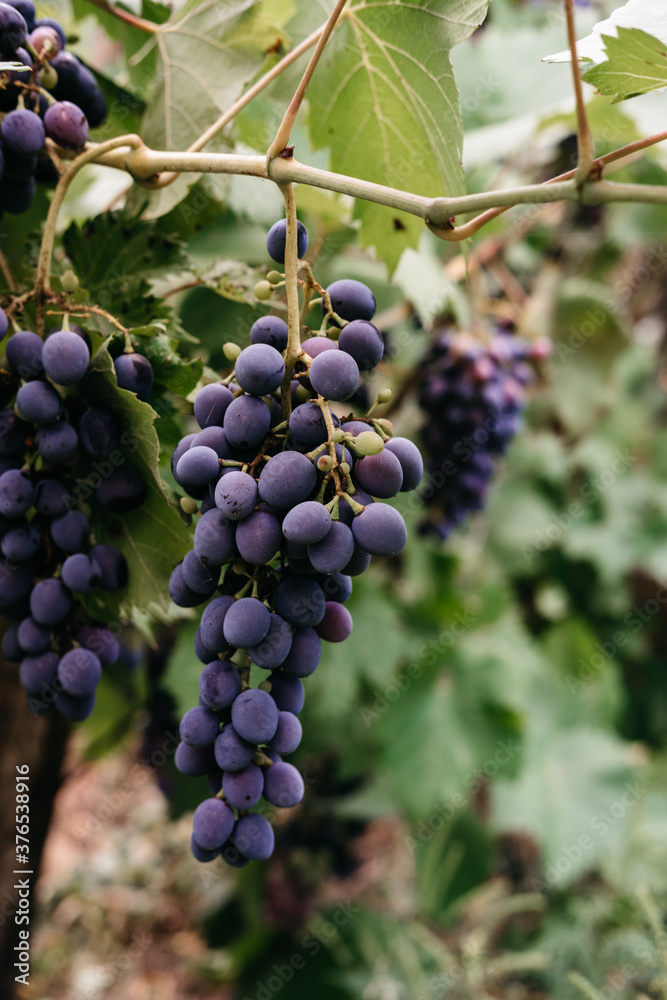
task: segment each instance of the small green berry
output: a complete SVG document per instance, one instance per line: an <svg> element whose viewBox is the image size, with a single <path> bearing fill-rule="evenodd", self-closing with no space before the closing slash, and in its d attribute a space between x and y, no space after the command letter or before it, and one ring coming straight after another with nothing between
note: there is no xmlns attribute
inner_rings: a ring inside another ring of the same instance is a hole
<svg viewBox="0 0 667 1000"><path fill-rule="evenodd" d="M254 291L255 297L261 301L267 301L273 296L273 286L266 280L258 282L255 286Z"/></svg>
<svg viewBox="0 0 667 1000"><path fill-rule="evenodd" d="M198 508L197 502L193 499L189 497L183 497L180 501L180 505L182 509L186 514L193 515L197 512Z"/></svg>
<svg viewBox="0 0 667 1000"><path fill-rule="evenodd" d="M366 431L356 436L350 444L351 449L357 454L363 457L376 455L382 452L384 448L384 443L381 437L373 431Z"/></svg>
<svg viewBox="0 0 667 1000"><path fill-rule="evenodd" d="M275 270L271 270L267 275L267 281L272 285L276 285L283 281L283 275L279 272Z"/></svg>
<svg viewBox="0 0 667 1000"><path fill-rule="evenodd" d="M393 394L391 388L387 388L382 390L378 393L377 400L379 404L384 404L388 403L391 399Z"/></svg>
<svg viewBox="0 0 667 1000"><path fill-rule="evenodd" d="M234 362L240 354L242 349L239 345L232 342L228 342L224 344L222 349L225 356L229 361Z"/></svg>
<svg viewBox="0 0 667 1000"><path fill-rule="evenodd" d="M70 267L63 275L61 281L63 290L68 293L73 293L79 288L79 282L78 278L72 269Z"/></svg>
<svg viewBox="0 0 667 1000"><path fill-rule="evenodd" d="M330 455L324 454L319 457L317 461L317 467L319 471L325 473L329 472L333 468L334 462Z"/></svg>

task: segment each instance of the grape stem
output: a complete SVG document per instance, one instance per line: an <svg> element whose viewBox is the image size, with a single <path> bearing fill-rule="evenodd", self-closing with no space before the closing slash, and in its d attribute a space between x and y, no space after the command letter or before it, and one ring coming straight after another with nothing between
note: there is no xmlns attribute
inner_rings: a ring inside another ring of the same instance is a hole
<svg viewBox="0 0 667 1000"><path fill-rule="evenodd" d="M285 357L285 374L281 389L281 415L283 421L288 421L291 414L291 384L293 371L301 349L300 335L301 337L298 283L298 239L296 206L293 184L284 184L279 186L285 202L286 222L285 271L285 282L288 316L288 342Z"/></svg>
<svg viewBox="0 0 667 1000"><path fill-rule="evenodd" d="M565 0L565 9L567 26L568 42L570 50L574 90L576 99L578 160L574 175L577 185L581 187L589 179L595 158L593 142L587 115L579 63L576 46L576 35L574 5L574 0Z"/></svg>
<svg viewBox="0 0 667 1000"><path fill-rule="evenodd" d="M315 50L283 118L273 141L267 152L267 166L286 149L290 136L308 86L312 78L329 39L346 5L347 0L338 0L320 36Z"/></svg>
<svg viewBox="0 0 667 1000"><path fill-rule="evenodd" d="M120 8L115 7L103 0L87 0L91 5L95 6L110 15L117 18L122 21L147 33L156 34L159 30L160 25L137 16Z"/></svg>
<svg viewBox="0 0 667 1000"><path fill-rule="evenodd" d="M338 460L335 445L333 438L335 428L334 427L332 415L326 400L319 394L314 401L322 413L327 432L327 439L329 454L333 462L333 467L330 474L333 478L336 489L336 496L342 491L338 469Z"/></svg>
<svg viewBox="0 0 667 1000"><path fill-rule="evenodd" d="M30 294L36 299L36 331L40 336L44 337L45 304L50 292L50 271L59 211L65 196L72 181L81 169L89 163L97 160L106 153L123 148L136 149L142 146L142 140L136 135L130 134L109 140L94 147L88 148L74 159L60 178L56 186L46 219L37 268L34 291Z"/></svg>

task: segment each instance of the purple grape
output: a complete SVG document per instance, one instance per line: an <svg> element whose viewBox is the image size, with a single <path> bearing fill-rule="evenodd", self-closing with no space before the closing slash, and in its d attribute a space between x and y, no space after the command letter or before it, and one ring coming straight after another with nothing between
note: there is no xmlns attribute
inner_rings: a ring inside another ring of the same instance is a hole
<svg viewBox="0 0 667 1000"><path fill-rule="evenodd" d="M290 508L308 498L316 486L317 474L314 465L306 456L294 451L284 451L272 457L261 473L259 479L259 495L263 501L277 508Z"/></svg>
<svg viewBox="0 0 667 1000"><path fill-rule="evenodd" d="M229 561L236 553L235 526L215 507L203 514L198 521L194 537L194 550L200 560L208 565L219 566Z"/></svg>
<svg viewBox="0 0 667 1000"><path fill-rule="evenodd" d="M349 562L344 568L343 573L350 577L361 576L368 568L371 561L371 555L363 548L359 544L355 543L354 552Z"/></svg>
<svg viewBox="0 0 667 1000"><path fill-rule="evenodd" d="M2 123L1 132L3 147L17 157L28 158L37 156L41 151L44 144L45 134L44 127L39 116L29 109L17 109L8 113ZM0 41L0 49L4 42Z"/></svg>
<svg viewBox="0 0 667 1000"><path fill-rule="evenodd" d="M352 581L350 577L341 573L337 573L326 577L320 583L324 593L327 602L337 602L343 604L348 600L352 592Z"/></svg>
<svg viewBox="0 0 667 1000"><path fill-rule="evenodd" d="M362 458L355 463L354 478L356 483L374 497L385 499L393 497L401 490L403 483L403 471L398 457L386 448L378 454Z"/></svg>
<svg viewBox="0 0 667 1000"><path fill-rule="evenodd" d="M231 646L245 648L256 645L264 639L268 632L270 624L270 614L266 606L256 599L245 597L235 602L226 613L223 628L225 638Z"/></svg>
<svg viewBox="0 0 667 1000"><path fill-rule="evenodd" d="M124 513L135 509L143 504L146 499L148 492L145 482L132 470L128 468L116 468L111 473L96 489L96 497L100 504L113 512Z"/></svg>
<svg viewBox="0 0 667 1000"><path fill-rule="evenodd" d="M87 455L92 458L106 458L113 451L119 447L120 441L120 431L116 419L109 411L97 409L90 409L83 414L78 423L78 433L81 444Z"/></svg>
<svg viewBox="0 0 667 1000"><path fill-rule="evenodd" d="M21 622L18 627L18 642L21 648L28 654L32 656L38 656L48 651L51 644L51 632L47 629L37 623L32 617L28 617Z"/></svg>
<svg viewBox="0 0 667 1000"><path fill-rule="evenodd" d="M232 449L227 441L225 433L221 426L208 426L194 436L193 446L202 446L210 448L215 451L219 459L231 459L233 455Z"/></svg>
<svg viewBox="0 0 667 1000"><path fill-rule="evenodd" d="M45 372L50 379L58 385L71 386L81 381L87 372L90 360L90 353L84 340L74 332L69 330L54 331L46 340L43 347L42 358Z"/></svg>
<svg viewBox="0 0 667 1000"><path fill-rule="evenodd" d="M108 666L116 662L121 654L120 644L110 631L106 627L90 624L86 624L79 627L75 633L75 639L80 645L94 653L98 658L102 666Z"/></svg>
<svg viewBox="0 0 667 1000"><path fill-rule="evenodd" d="M240 869L248 865L249 860L243 856L230 840L222 847L220 854L225 863L234 868Z"/></svg>
<svg viewBox="0 0 667 1000"><path fill-rule="evenodd" d="M300 577L288 577L280 583L275 592L274 599L274 604L276 612L287 621L296 625L309 627L319 624L324 614L324 595L320 586L314 581L308 578Z"/></svg>
<svg viewBox="0 0 667 1000"><path fill-rule="evenodd" d="M271 804L284 808L294 807L302 801L305 789L303 779L297 769L293 765L280 761L266 768L264 776L264 796Z"/></svg>
<svg viewBox="0 0 667 1000"><path fill-rule="evenodd" d="M40 426L49 424L56 420L62 411L62 400L55 388L45 382L31 381L22 386L18 391L16 403L21 417Z"/></svg>
<svg viewBox="0 0 667 1000"><path fill-rule="evenodd" d="M140 354L132 353L122 355L114 360L114 365L118 386L123 389L135 393L140 401L146 401L151 394L153 383L153 369L147 358Z"/></svg>
<svg viewBox="0 0 667 1000"><path fill-rule="evenodd" d="M304 446L312 448L327 440L327 432L324 418L320 409L315 402L308 402L295 407L289 419L289 431L296 442Z"/></svg>
<svg viewBox="0 0 667 1000"><path fill-rule="evenodd" d="M82 697L76 697L64 691L60 691L55 695L54 704L57 710L66 718L72 722L82 722L90 716L94 708L96 695L94 691L87 695Z"/></svg>
<svg viewBox="0 0 667 1000"><path fill-rule="evenodd" d="M292 628L278 615L271 612L269 630L264 639L258 644L248 648L248 652L255 664L264 669L273 669L279 666L285 659L292 645Z"/></svg>
<svg viewBox="0 0 667 1000"><path fill-rule="evenodd" d="M297 628L294 634L291 649L281 666L281 670L286 674L295 677L304 677L309 676L316 670L321 658L321 641L314 628Z"/></svg>
<svg viewBox="0 0 667 1000"><path fill-rule="evenodd" d="M0 53L4 59L9 60L13 58L16 49L25 43L29 26L24 15L24 10L30 14L29 8L20 9L13 4L0 3ZM33 6L32 17L34 23L34 8Z"/></svg>
<svg viewBox="0 0 667 1000"><path fill-rule="evenodd" d="M277 729L275 734L269 745L271 750L280 754L288 754L293 752L300 745L302 737L302 727L296 715L288 711L279 712Z"/></svg>
<svg viewBox="0 0 667 1000"><path fill-rule="evenodd" d="M269 858L273 852L275 841L273 829L264 816L255 813L241 818L236 823L231 838L232 843L243 856L249 860L263 861Z"/></svg>
<svg viewBox="0 0 667 1000"><path fill-rule="evenodd" d="M331 643L344 641L352 634L353 622L351 614L343 604L333 601L328 601L325 607L325 614L322 622L318 625L316 630L321 639Z"/></svg>
<svg viewBox="0 0 667 1000"><path fill-rule="evenodd" d="M53 517L60 516L66 512L71 499L62 484L55 480L47 479L39 482L36 487L36 492L35 507L38 512L48 517Z"/></svg>
<svg viewBox="0 0 667 1000"><path fill-rule="evenodd" d="M190 846L191 852L194 858L201 863L208 863L213 861L220 856L221 850L217 848L213 850L206 850L198 845L194 838L194 834L191 835Z"/></svg>
<svg viewBox="0 0 667 1000"><path fill-rule="evenodd" d="M80 698L88 696L93 693L101 677L101 665L99 659L90 650L79 648L70 650L63 656L58 665L58 678L64 691L71 696Z"/></svg>
<svg viewBox="0 0 667 1000"><path fill-rule="evenodd" d="M339 349L348 354L355 360L360 371L369 371L375 368L382 359L384 352L384 343L381 332L370 322L363 320L354 320L342 329L338 341Z"/></svg>
<svg viewBox="0 0 667 1000"><path fill-rule="evenodd" d="M374 295L366 285L353 279L342 279L331 284L327 289L334 312L344 320L350 321L359 320L372 320L376 310L376 303ZM322 305L323 312L327 312L324 301Z"/></svg>
<svg viewBox="0 0 667 1000"><path fill-rule="evenodd" d="M234 599L226 595L213 599L203 613L200 626L202 642L213 654L223 652L230 646L224 636L224 621L227 613L234 603Z"/></svg>
<svg viewBox="0 0 667 1000"><path fill-rule="evenodd" d="M216 712L231 705L241 689L240 673L234 664L226 661L216 660L206 665L200 676L199 683L199 692L201 699L208 708Z"/></svg>
<svg viewBox="0 0 667 1000"><path fill-rule="evenodd" d="M58 656L52 652L45 652L39 655L27 656L22 661L19 674L22 685L29 694L36 695L43 695L46 689L51 689L56 680L59 662Z"/></svg>
<svg viewBox="0 0 667 1000"><path fill-rule="evenodd" d="M314 359L309 370L309 380L314 390L326 399L338 401L343 401L349 399L357 389L359 384L359 371L356 361L348 354L339 350L335 352L325 351Z"/></svg>
<svg viewBox="0 0 667 1000"><path fill-rule="evenodd" d="M193 747L203 747L213 744L219 734L220 726L218 718L210 708L198 706L188 711L181 721L179 729L181 740Z"/></svg>
<svg viewBox="0 0 667 1000"><path fill-rule="evenodd" d="M101 573L99 567L93 558L86 554L80 552L71 555L65 560L62 566L62 581L72 591L85 594L91 593L98 588L101 578Z"/></svg>
<svg viewBox="0 0 667 1000"><path fill-rule="evenodd" d="M100 589L111 592L121 590L127 585L129 574L127 563L124 555L116 546L105 544L93 546L89 555L94 559L100 570Z"/></svg>
<svg viewBox="0 0 667 1000"><path fill-rule="evenodd" d="M218 585L220 574L220 567L206 565L201 562L193 549L185 557L182 564L183 582L193 591L206 597L210 596Z"/></svg>
<svg viewBox="0 0 667 1000"><path fill-rule="evenodd" d="M219 480L215 488L215 501L216 505L223 515L230 520L238 521L249 516L253 511L258 499L258 490L256 480L247 473L235 470L227 473Z"/></svg>
<svg viewBox="0 0 667 1000"><path fill-rule="evenodd" d="M313 336L301 343L301 348L313 359L317 357L322 353L326 351L338 350L338 344L325 336Z"/></svg>
<svg viewBox="0 0 667 1000"><path fill-rule="evenodd" d="M68 101L60 101L48 108L44 117L44 125L46 136L63 147L76 150L82 150L88 139L89 129L88 122L84 114L78 106Z"/></svg>
<svg viewBox="0 0 667 1000"><path fill-rule="evenodd" d="M10 562L19 563L27 562L35 556L41 547L41 537L37 528L27 522L17 523L4 533L0 546L2 553Z"/></svg>
<svg viewBox="0 0 667 1000"><path fill-rule="evenodd" d="M203 777L210 773L215 765L214 755L211 747L200 748L191 746L181 741L176 748L174 760L177 770L184 775L191 777Z"/></svg>
<svg viewBox="0 0 667 1000"><path fill-rule="evenodd" d="M13 410L0 410L0 457L5 458L23 455L25 448L25 441L27 436L31 431L30 425L21 420Z"/></svg>
<svg viewBox="0 0 667 1000"><path fill-rule="evenodd" d="M18 331L11 336L7 343L6 352L7 361L10 369L24 381L30 381L40 377L43 371L42 355L43 341L38 335L30 331Z"/></svg>
<svg viewBox="0 0 667 1000"><path fill-rule="evenodd" d="M253 396L264 396L278 389L282 383L285 373L285 364L279 351L266 344L252 344L242 350L235 363L235 378L242 389Z"/></svg>
<svg viewBox="0 0 667 1000"><path fill-rule="evenodd" d="M220 463L217 453L211 448L199 446L191 446L183 455L178 462L176 470L179 481L184 484L195 486L205 485L213 481L217 476L220 470Z"/></svg>
<svg viewBox="0 0 667 1000"><path fill-rule="evenodd" d="M267 344L282 353L287 348L288 340L288 327L286 322L279 317L268 315L256 321L253 325L250 331L250 339L252 344Z"/></svg>
<svg viewBox="0 0 667 1000"><path fill-rule="evenodd" d="M391 439L385 443L385 448L398 458L403 474L403 481L400 492L409 492L417 488L422 478L424 470L422 456L415 444L407 438L397 437Z"/></svg>
<svg viewBox="0 0 667 1000"><path fill-rule="evenodd" d="M268 406L260 398L244 395L234 399L227 409L224 419L224 428L227 439L232 447L246 449L252 448L259 444L265 437L271 425L271 412Z"/></svg>
<svg viewBox="0 0 667 1000"><path fill-rule="evenodd" d="M351 529L339 521L332 521L329 532L322 541L307 546L308 558L317 571L324 574L341 572L348 563L353 554L354 548L354 538Z"/></svg>
<svg viewBox="0 0 667 1000"><path fill-rule="evenodd" d="M224 416L228 407L234 399L233 394L229 388L220 384L211 384L202 388L198 394L194 404L194 415L197 422L202 429L213 426L222 427Z"/></svg>
<svg viewBox="0 0 667 1000"><path fill-rule="evenodd" d="M15 469L9 469L0 476L0 513L6 517L15 518L25 513L33 506L36 499L36 490L27 474Z"/></svg>
<svg viewBox="0 0 667 1000"><path fill-rule="evenodd" d="M215 742L215 760L219 767L226 772L239 770L251 763L256 751L256 745L245 740L238 734L232 724L226 724Z"/></svg>
<svg viewBox="0 0 667 1000"><path fill-rule="evenodd" d="M261 744L271 739L275 733L277 725L278 711L274 701L267 692L259 689L247 689L237 696L232 705L232 724L240 737L250 743Z"/></svg>
<svg viewBox="0 0 667 1000"><path fill-rule="evenodd" d="M58 547L70 554L81 552L87 545L90 530L87 518L80 511L71 511L51 521L50 530L51 538ZM104 578L100 569L100 581Z"/></svg>
<svg viewBox="0 0 667 1000"><path fill-rule="evenodd" d="M305 699L305 692L302 682L298 677L286 674L280 669L271 674L271 689L270 693L280 712L286 711L296 715L300 713L303 707Z"/></svg>
<svg viewBox="0 0 667 1000"><path fill-rule="evenodd" d="M314 544L325 538L331 528L331 517L329 512L323 504L315 501L305 501L298 504L289 511L285 517L282 526L283 533L288 540L303 545Z"/></svg>
<svg viewBox="0 0 667 1000"><path fill-rule="evenodd" d="M216 798L211 798L203 801L196 809L193 816L193 838L200 847L206 850L211 850L221 847L231 834L234 826L234 814L227 804Z"/></svg>
<svg viewBox="0 0 667 1000"><path fill-rule="evenodd" d="M256 805L262 795L264 783L264 777L261 769L253 763L249 763L243 769L224 772L222 782L224 793L230 805L238 809L249 809Z"/></svg>
<svg viewBox="0 0 667 1000"><path fill-rule="evenodd" d="M205 602L207 595L197 593L190 588L185 582L183 576L183 564L179 563L174 569L171 574L168 588L170 597L174 604L180 607L189 608L197 606Z"/></svg>
<svg viewBox="0 0 667 1000"><path fill-rule="evenodd" d="M355 540L365 551L371 555L383 557L392 557L402 550L407 540L407 530L401 514L393 508L385 504L375 504L364 509L353 521L352 530Z"/></svg>
<svg viewBox="0 0 667 1000"><path fill-rule="evenodd" d="M236 544L240 555L248 564L261 566L270 563L275 556L280 547L282 536L280 523L276 517L264 511L258 510L237 525L236 534Z"/></svg>
<svg viewBox="0 0 667 1000"><path fill-rule="evenodd" d="M283 265L285 262L285 258L287 234L287 225L286 220L282 219L275 223L271 228L267 236L266 246L270 257L277 263ZM297 223L297 250L298 258L301 259L305 255L309 241L308 233L305 226L299 220Z"/></svg>
<svg viewBox="0 0 667 1000"><path fill-rule="evenodd" d="M39 429L36 436L36 443L39 454L44 458L53 463L70 461L78 452L78 437L74 428L64 421L58 421Z"/></svg>

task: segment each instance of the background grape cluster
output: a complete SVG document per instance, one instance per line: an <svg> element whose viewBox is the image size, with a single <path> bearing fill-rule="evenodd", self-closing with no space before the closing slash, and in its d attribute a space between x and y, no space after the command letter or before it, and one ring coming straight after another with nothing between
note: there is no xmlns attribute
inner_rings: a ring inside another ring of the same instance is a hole
<svg viewBox="0 0 667 1000"><path fill-rule="evenodd" d="M352 578L364 572L373 556L394 557L406 543L406 528L400 513L389 505L375 502L415 488L424 472L419 451L408 439L392 438L389 421L338 416L328 403L345 403L357 392L362 372L371 372L383 357L383 339L372 322L376 301L369 288L356 280L339 280L322 294L326 334L305 338L295 371L286 375L284 355L288 341L288 327L280 317L268 316L253 325L250 345L239 353L232 377L201 389L193 408L199 430L184 437L173 452L174 479L187 494L181 505L192 512L201 501L192 550L173 571L169 593L176 604L188 608L207 603L196 636L195 653L204 665L199 682L199 703L182 718L175 764L183 774L208 777L213 796L200 803L193 818L192 852L200 862L220 856L234 867L269 857L274 847L274 832L267 817L251 810L263 799L272 807L293 807L303 799L304 783L299 771L283 758L298 748L302 733L298 716L304 704L303 679L314 672L320 661L322 640L339 643L351 634L353 623L345 604L352 591ZM285 260L285 222L279 222L269 233L267 248L277 264ZM291 378L292 409L286 421L280 405L280 389ZM307 232L299 227L299 255L307 248Z"/></svg>
<svg viewBox="0 0 667 1000"><path fill-rule="evenodd" d="M86 66L66 49L66 35L60 23L50 18L37 19L35 7L31 0L9 0L0 4L0 59L22 63L29 71L6 71L0 74L0 112L5 113L0 132L0 211L20 215L29 208L34 196L36 181L48 183L56 180L58 175L53 163L43 151L45 139L49 138L63 148L81 150L88 139L89 127L101 126L106 116L106 103L94 76Z"/></svg>
<svg viewBox="0 0 667 1000"><path fill-rule="evenodd" d="M513 335L510 330L499 328L487 345L447 330L439 331L418 367L419 403L427 418L421 430L421 439L426 462L427 476L420 490L420 497L431 510L421 523L422 530L445 539L462 523L469 513L482 510L495 467L494 459L503 453L520 427L526 385L535 377L532 363L549 355L549 343L542 340L529 343Z"/></svg>
<svg viewBox="0 0 667 1000"><path fill-rule="evenodd" d="M0 612L14 623L3 636L2 651L8 660L20 663L20 677L33 712L40 715L54 706L70 721L82 721L91 713L103 667L114 662L120 654L117 638L106 626L90 620L81 599L97 591L118 591L126 585L129 571L123 554L114 545L94 543L88 519L76 494L76 477L90 462L103 462L120 447L122 431L113 413L90 406L80 390L90 365L90 345L85 333L78 328L53 331L45 341L31 331L15 331L6 341L4 371L7 376L5 404L14 406L0 411ZM109 511L123 512L143 503L147 487L133 471L109 461L96 489L96 502ZM115 361L119 386L135 392L142 387L131 377L137 364L143 375L146 365L125 355ZM5 333L8 325L5 313L0 314Z"/></svg>

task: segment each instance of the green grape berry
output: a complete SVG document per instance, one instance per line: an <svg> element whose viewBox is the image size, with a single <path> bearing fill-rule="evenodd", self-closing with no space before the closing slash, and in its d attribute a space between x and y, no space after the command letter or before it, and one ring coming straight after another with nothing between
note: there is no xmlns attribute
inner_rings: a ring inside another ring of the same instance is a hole
<svg viewBox="0 0 667 1000"><path fill-rule="evenodd" d="M198 507L197 503L194 499L187 497L183 497L180 501L180 505L182 509L186 514L193 515L197 512Z"/></svg>
<svg viewBox="0 0 667 1000"><path fill-rule="evenodd" d="M236 361L240 354L242 349L239 345L232 342L227 342L222 346L223 353L227 359L232 362Z"/></svg>
<svg viewBox="0 0 667 1000"><path fill-rule="evenodd" d="M63 275L61 281L63 290L68 293L73 293L79 288L79 280L74 272L70 267Z"/></svg>
<svg viewBox="0 0 667 1000"><path fill-rule="evenodd" d="M267 281L272 285L276 285L283 281L284 276L279 272L275 270L271 270L267 275Z"/></svg>
<svg viewBox="0 0 667 1000"><path fill-rule="evenodd" d="M333 469L333 460L330 455L324 454L319 457L317 461L317 467L320 472L326 473Z"/></svg>
<svg viewBox="0 0 667 1000"><path fill-rule="evenodd" d="M391 388L387 388L379 391L377 398L378 404L384 404L389 403L391 399L393 394Z"/></svg>
<svg viewBox="0 0 667 1000"><path fill-rule="evenodd" d="M380 435L372 431L366 431L356 436L350 444L351 449L358 455L364 457L376 455L382 452L384 448L384 443Z"/></svg>
<svg viewBox="0 0 667 1000"><path fill-rule="evenodd" d="M255 286L254 291L255 297L261 301L267 301L273 296L273 287L268 281L264 280L259 282Z"/></svg>

